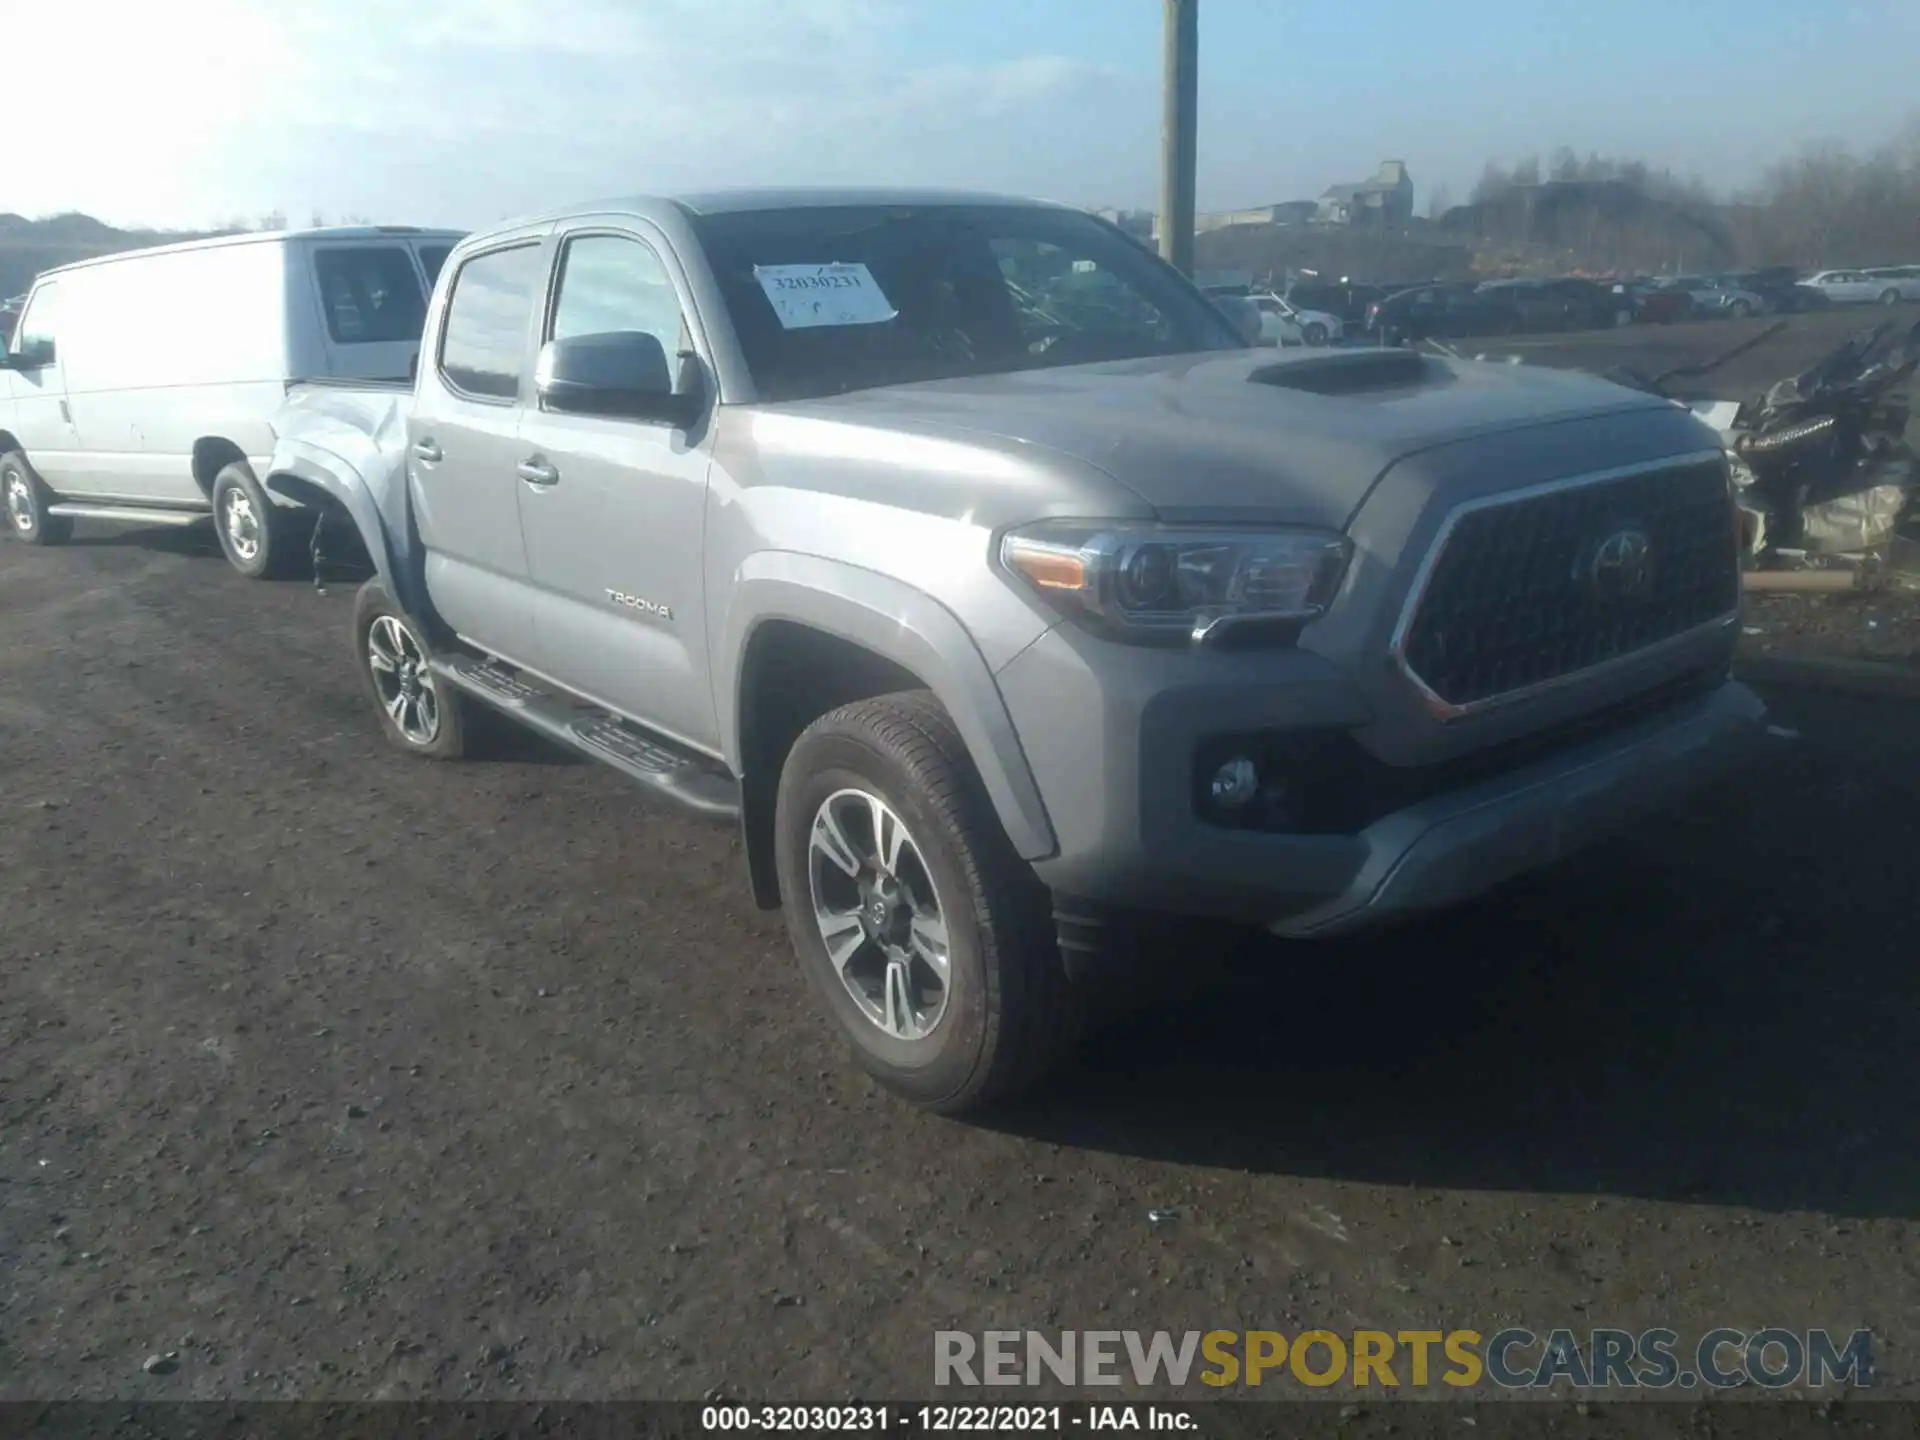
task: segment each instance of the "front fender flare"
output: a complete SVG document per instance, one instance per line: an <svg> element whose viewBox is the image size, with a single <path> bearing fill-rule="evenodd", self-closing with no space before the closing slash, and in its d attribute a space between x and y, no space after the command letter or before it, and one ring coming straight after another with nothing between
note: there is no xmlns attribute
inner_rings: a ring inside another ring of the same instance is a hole
<svg viewBox="0 0 1920 1440"><path fill-rule="evenodd" d="M1042 800L996 681L973 639L952 612L931 597L890 576L828 559L785 551L763 551L748 558L736 571L720 636L722 663L714 666L723 752L736 774L744 773L739 705L743 665L755 629L772 620L805 625L867 649L918 676L949 711L1008 836L1020 856L1033 861L1051 856L1058 846Z"/></svg>

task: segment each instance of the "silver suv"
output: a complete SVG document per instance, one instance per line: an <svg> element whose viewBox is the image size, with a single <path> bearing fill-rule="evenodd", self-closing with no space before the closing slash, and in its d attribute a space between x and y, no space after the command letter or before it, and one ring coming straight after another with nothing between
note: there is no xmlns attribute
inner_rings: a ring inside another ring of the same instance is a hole
<svg viewBox="0 0 1920 1440"><path fill-rule="evenodd" d="M416 386L300 391L277 418L271 488L350 519L375 563L353 630L363 683L392 742L427 758L458 754L472 702L506 714L697 812L740 824L755 897L786 909L793 945L826 1010L872 1074L913 1101L956 1112L1011 1093L1059 1057L1140 915L1201 916L1318 938L1455 903L1693 789L1738 755L1764 709L1729 673L1740 603L1734 508L1718 439L1682 408L1578 374L1375 350L1280 353L1249 347L1198 290L1114 227L1070 208L963 194L777 192L635 200L553 213L468 237L447 261L432 298Z"/></svg>

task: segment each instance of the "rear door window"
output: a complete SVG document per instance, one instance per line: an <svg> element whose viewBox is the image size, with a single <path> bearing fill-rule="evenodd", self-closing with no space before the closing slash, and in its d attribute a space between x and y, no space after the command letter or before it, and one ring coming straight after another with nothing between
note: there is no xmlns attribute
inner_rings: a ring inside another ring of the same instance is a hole
<svg viewBox="0 0 1920 1440"><path fill-rule="evenodd" d="M450 253L451 246L446 244L422 245L417 252L430 289L436 283L439 275Z"/></svg>
<svg viewBox="0 0 1920 1440"><path fill-rule="evenodd" d="M314 252L314 268L321 295L329 337L336 344L419 342L424 325L424 298L412 260L404 246L328 246Z"/></svg>
<svg viewBox="0 0 1920 1440"><path fill-rule="evenodd" d="M517 397L526 358L529 325L546 277L540 246L534 242L480 254L465 261L455 276L441 340L439 367L442 376L454 389L483 399L510 400Z"/></svg>

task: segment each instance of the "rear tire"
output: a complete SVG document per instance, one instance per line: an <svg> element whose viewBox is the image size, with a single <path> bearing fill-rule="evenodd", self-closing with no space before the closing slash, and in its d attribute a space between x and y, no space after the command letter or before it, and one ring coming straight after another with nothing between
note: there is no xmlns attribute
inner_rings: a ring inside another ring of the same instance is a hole
<svg viewBox="0 0 1920 1440"><path fill-rule="evenodd" d="M1052 926L1049 895L1009 844L952 721L930 693L909 692L856 702L819 718L800 735L783 765L776 804L775 857L789 933L804 972L860 1064L886 1088L917 1105L948 1115L975 1111L1031 1086L1068 1053L1080 1029L1079 1008L1066 978Z"/></svg>
<svg viewBox="0 0 1920 1440"><path fill-rule="evenodd" d="M1888 289L1879 298L1881 305L1893 306L1901 302L1902 296L1900 291L1896 289Z"/></svg>
<svg viewBox="0 0 1920 1440"><path fill-rule="evenodd" d="M1732 317L1741 319L1748 318L1753 313L1752 306L1746 301L1740 300L1732 303L1729 307L1729 312Z"/></svg>
<svg viewBox="0 0 1920 1440"><path fill-rule="evenodd" d="M22 454L16 451L0 455L0 496L9 532L24 544L39 546L61 545L72 536L72 518L48 513L54 498Z"/></svg>
<svg viewBox="0 0 1920 1440"><path fill-rule="evenodd" d="M465 745L464 704L459 692L430 670L432 652L424 637L424 627L401 609L378 579L365 582L356 598L353 631L355 664L364 689L380 715L381 727L390 744L409 754L433 760L460 759Z"/></svg>
<svg viewBox="0 0 1920 1440"><path fill-rule="evenodd" d="M310 532L302 521L311 518L272 503L247 463L237 461L222 468L215 477L211 497L216 531L222 551L234 569L251 579L283 578L294 573L302 558L301 542Z"/></svg>

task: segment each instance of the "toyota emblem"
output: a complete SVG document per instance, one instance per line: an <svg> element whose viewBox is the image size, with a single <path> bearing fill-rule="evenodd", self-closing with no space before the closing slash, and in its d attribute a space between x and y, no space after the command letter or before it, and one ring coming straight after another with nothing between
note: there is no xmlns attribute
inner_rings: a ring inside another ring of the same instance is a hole
<svg viewBox="0 0 1920 1440"><path fill-rule="evenodd" d="M1586 580L1593 598L1602 602L1622 602L1642 600L1650 594L1654 583L1654 554L1651 538L1641 529L1625 528L1606 536L1594 549L1587 568Z"/></svg>

